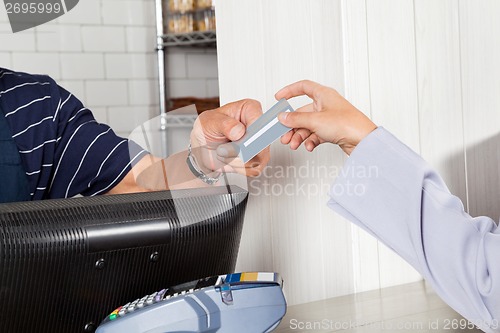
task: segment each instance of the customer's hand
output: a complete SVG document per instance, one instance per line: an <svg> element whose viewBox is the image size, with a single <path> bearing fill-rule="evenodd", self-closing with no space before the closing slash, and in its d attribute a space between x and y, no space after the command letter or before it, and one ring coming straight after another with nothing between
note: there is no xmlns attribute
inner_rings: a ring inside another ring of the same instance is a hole
<svg viewBox="0 0 500 333"><path fill-rule="evenodd" d="M276 99L287 99L298 96L305 95L309 96L314 102L289 113L283 113L279 115L279 119L282 124L293 129L281 138L282 144L289 144L292 149L297 149L303 142L308 151L312 151L319 145L326 142L337 144L349 155L361 140L377 127L371 120L346 100L335 90L311 81L299 81L284 88L275 95Z"/></svg>
<svg viewBox="0 0 500 333"><path fill-rule="evenodd" d="M254 100L247 99L227 104L217 109L203 112L196 120L191 134L191 141L193 153L207 174L214 170L219 170L227 172L235 172L252 177L258 176L270 160L270 149L267 148L245 164L237 156L237 152L231 149L231 145L224 145L224 143L240 139L245 133L247 127L262 115L262 109L260 103Z"/></svg>

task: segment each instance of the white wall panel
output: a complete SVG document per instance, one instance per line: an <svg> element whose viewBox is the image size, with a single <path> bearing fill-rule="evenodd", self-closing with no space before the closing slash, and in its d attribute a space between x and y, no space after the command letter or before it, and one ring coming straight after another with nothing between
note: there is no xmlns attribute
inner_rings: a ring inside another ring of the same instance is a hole
<svg viewBox="0 0 500 333"><path fill-rule="evenodd" d="M386 128L416 151L420 151L417 88L413 0L367 0L367 25L371 102L371 115L374 122ZM381 287L394 285L420 279L418 273L399 257L386 247L380 244L379 249L380 281Z"/></svg>
<svg viewBox="0 0 500 333"><path fill-rule="evenodd" d="M368 40L366 4L366 0L348 0L342 2L342 14L344 42L345 86L345 96L351 103L371 118L370 78ZM377 240L362 229L353 224L352 231L353 268L355 292L359 292L376 289L380 287L379 255L379 245Z"/></svg>
<svg viewBox="0 0 500 333"><path fill-rule="evenodd" d="M221 93L221 103L225 104L231 101L246 98L251 98L261 101L265 101L268 94L266 88L267 83L265 79L266 71L264 63L265 54L264 41L265 36L262 13L263 9L263 1L235 1L225 0L217 3L216 10L218 42L218 56L219 82Z"/></svg>
<svg viewBox="0 0 500 333"><path fill-rule="evenodd" d="M272 166L294 166L296 171L307 170L307 174L289 174L286 178L274 177L270 179L272 186L287 188L292 185L295 190L291 195L279 196L270 194L271 206L274 211L273 220L273 251L275 267L287 277L291 286L298 286L287 291L293 301L300 303L309 300L352 292L352 266L350 240L350 226L326 208L328 184L334 179L312 174L323 170L328 173L323 167L334 170L342 165L343 154L336 147L330 146L321 147L313 155L305 151L293 152L278 143L275 147ZM263 13L266 38L264 38L264 50L270 50L265 59L267 94L272 94L287 84L306 78L331 86L343 92L343 68L340 1L318 1L284 0L282 1L266 1ZM308 99L295 100L297 106L305 103ZM312 276L316 276L317 284L308 283ZM283 231L288 233L289 237L279 237ZM283 15L283 8L294 8L289 10Z"/></svg>
<svg viewBox="0 0 500 333"><path fill-rule="evenodd" d="M459 0L461 49L462 66L465 140L467 148L467 170L469 194L470 213L474 216L485 215L497 220L500 216L500 207L499 203L500 195L500 43L498 37L500 33L500 1L494 0L485 0L479 1Z"/></svg>
<svg viewBox="0 0 500 333"><path fill-rule="evenodd" d="M453 193L463 200L472 215L487 215L497 219L500 215L498 201L500 193L500 45L498 38L500 31L500 0L370 0L306 1L302 0L242 1L220 0L217 5L220 89L222 102L248 97L262 101L265 109L274 102L273 94L284 85L303 78L311 79L336 88L379 125L383 126L420 154L439 171ZM295 181L305 185L320 188L325 177L278 177L276 171L279 165L318 171L319 166L341 167L345 157L337 148L324 146L315 155L302 151L292 153L275 143L272 148L272 162L267 174L250 183L251 197L237 269L267 269L281 272L286 280L286 291L290 304L409 282L421 279L420 275L391 251L363 231L347 223L324 207L324 191L314 196L297 193L290 195L257 194L262 185L283 187ZM293 101L296 106L307 102L302 99ZM316 282L311 288L311 276Z"/></svg>
<svg viewBox="0 0 500 333"><path fill-rule="evenodd" d="M350 237L350 225L326 207L328 185L334 178L327 175L336 172L343 162L343 154L336 147L326 146L311 154L305 151L291 152L277 142L272 148L273 157L267 173L250 183L251 199L248 209L238 268L243 270L266 268L270 265L272 269L281 273L286 281L285 288L290 304L305 302L348 293L353 291ZM274 103L274 93L284 86L298 80L308 78L343 90L343 67L340 1L309 1L297 0L263 1L222 1L217 3L219 68L221 98L223 103L249 97L261 101L265 110ZM309 100L302 98L291 102L296 106L304 105Z"/></svg>
<svg viewBox="0 0 500 333"><path fill-rule="evenodd" d="M415 2L416 43L419 117L420 129L420 153L432 166L438 170L453 194L458 195L466 205L466 187L462 108L459 27L459 13L457 0L444 0L440 1L426 0L419 0Z"/></svg>
<svg viewBox="0 0 500 333"><path fill-rule="evenodd" d="M262 102L266 100L266 88L263 45L262 1L236 1L227 0L218 2L216 8L218 43L218 58L219 80L221 104L245 98L252 98ZM273 265L271 223L271 201L252 194L249 199L237 265L237 271L250 270L260 270L271 271L275 270ZM249 184L249 189L255 191L252 187L253 183L260 188L261 184L265 182L267 177L262 175Z"/></svg>

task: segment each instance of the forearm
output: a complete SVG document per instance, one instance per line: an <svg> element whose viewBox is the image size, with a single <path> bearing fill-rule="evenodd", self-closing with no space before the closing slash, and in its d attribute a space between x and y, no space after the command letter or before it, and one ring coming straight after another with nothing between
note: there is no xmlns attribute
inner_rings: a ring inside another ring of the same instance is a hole
<svg viewBox="0 0 500 333"><path fill-rule="evenodd" d="M464 316L479 325L488 332L497 332L499 327L487 328L482 325L500 318L500 262L496 257L500 250L500 233L495 223L487 217L473 218L463 211L463 206L459 199L451 195L438 174L429 167L425 161L383 129L379 128L371 134L354 150L345 167L353 168L339 177L332 188L329 206L374 235L400 255L421 273L433 286L436 291L447 303ZM338 189L344 189L342 196L334 194L342 192ZM352 189L349 196L348 189Z"/></svg>
<svg viewBox="0 0 500 333"><path fill-rule="evenodd" d="M163 159L150 155L144 156L129 172L120 183L107 193L109 194L132 193L164 190L186 188L196 188L210 186L193 175L186 162L188 154L186 150Z"/></svg>

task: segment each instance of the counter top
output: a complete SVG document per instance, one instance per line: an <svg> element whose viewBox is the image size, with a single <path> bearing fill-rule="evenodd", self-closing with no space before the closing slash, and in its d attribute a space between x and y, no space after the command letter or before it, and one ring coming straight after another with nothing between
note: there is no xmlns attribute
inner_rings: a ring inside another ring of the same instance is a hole
<svg viewBox="0 0 500 333"><path fill-rule="evenodd" d="M389 332L465 332L478 333L483 331L476 328L444 303L425 281L332 298L304 304L289 306L286 314L281 323L275 332L279 333L290 332L328 332L357 333L364 332L368 333Z"/></svg>

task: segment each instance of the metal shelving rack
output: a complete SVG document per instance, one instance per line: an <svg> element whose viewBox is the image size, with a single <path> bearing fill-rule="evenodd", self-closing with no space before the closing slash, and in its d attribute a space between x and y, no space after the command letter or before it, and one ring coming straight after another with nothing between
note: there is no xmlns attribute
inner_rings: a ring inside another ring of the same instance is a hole
<svg viewBox="0 0 500 333"><path fill-rule="evenodd" d="M166 17L163 6L163 0L155 0L156 16L156 29L157 35L156 42L156 46L158 62L158 78L160 110L160 130L166 131L169 124L168 124L166 116L167 111L168 95L166 83L165 48L177 46L198 47L214 47L216 43L216 35L215 31L209 31L175 34L165 34L164 28L166 20Z"/></svg>
<svg viewBox="0 0 500 333"><path fill-rule="evenodd" d="M175 46L214 46L216 42L216 35L215 31L204 31L202 32L196 31L191 33L173 34L166 34L162 36L164 41L164 47Z"/></svg>

